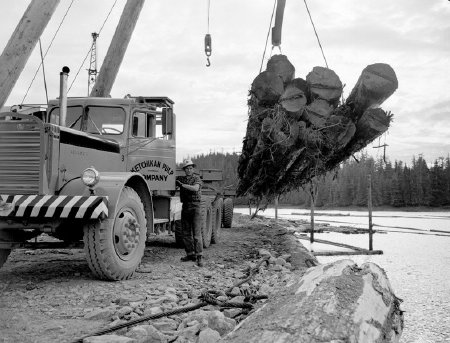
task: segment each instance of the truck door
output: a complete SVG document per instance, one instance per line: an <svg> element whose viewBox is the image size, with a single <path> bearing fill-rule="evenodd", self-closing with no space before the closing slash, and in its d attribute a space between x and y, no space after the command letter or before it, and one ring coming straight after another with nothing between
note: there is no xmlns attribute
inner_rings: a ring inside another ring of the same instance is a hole
<svg viewBox="0 0 450 343"><path fill-rule="evenodd" d="M175 190L175 147L174 140L170 136L162 134L162 112L145 110L137 110L132 112L128 146L128 157L127 170L141 173L147 181L151 190Z"/></svg>

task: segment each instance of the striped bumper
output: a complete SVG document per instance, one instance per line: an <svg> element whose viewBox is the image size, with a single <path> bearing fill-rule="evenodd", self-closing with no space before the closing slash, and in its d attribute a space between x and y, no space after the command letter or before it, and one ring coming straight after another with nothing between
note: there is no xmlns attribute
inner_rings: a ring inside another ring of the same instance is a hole
<svg viewBox="0 0 450 343"><path fill-rule="evenodd" d="M46 218L88 219L95 219L108 216L108 207L107 209L108 198L99 196L68 196L64 195L60 196L44 195L0 195L0 217Z"/></svg>

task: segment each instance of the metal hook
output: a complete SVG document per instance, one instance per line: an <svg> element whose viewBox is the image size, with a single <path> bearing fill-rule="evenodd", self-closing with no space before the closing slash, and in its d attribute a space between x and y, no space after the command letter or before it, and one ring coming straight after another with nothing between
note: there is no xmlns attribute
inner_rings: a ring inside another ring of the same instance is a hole
<svg viewBox="0 0 450 343"><path fill-rule="evenodd" d="M209 67L211 64L208 56L207 58L207 62L206 66Z"/></svg>

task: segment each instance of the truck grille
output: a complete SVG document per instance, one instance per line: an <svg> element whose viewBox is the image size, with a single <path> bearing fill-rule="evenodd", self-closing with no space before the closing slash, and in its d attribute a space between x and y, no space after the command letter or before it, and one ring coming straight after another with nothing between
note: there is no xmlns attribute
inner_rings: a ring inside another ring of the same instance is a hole
<svg viewBox="0 0 450 343"><path fill-rule="evenodd" d="M0 131L0 194L38 194L40 181L40 130L17 130L18 124L16 124L14 130Z"/></svg>

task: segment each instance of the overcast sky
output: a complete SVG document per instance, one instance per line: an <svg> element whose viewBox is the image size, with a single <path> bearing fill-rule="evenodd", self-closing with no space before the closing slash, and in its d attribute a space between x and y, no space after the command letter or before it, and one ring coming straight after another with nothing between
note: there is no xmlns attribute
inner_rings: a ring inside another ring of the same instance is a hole
<svg viewBox="0 0 450 343"><path fill-rule="evenodd" d="M212 37L211 67L207 68L203 42L207 29L207 0L147 0L141 13L111 95L118 98L127 95L163 95L174 99L177 118L177 159L213 151L240 152L247 123L247 96L250 85L259 72L274 2L273 0L211 0L209 30ZM329 67L335 71L345 85L344 96L349 94L361 72L367 65L378 62L387 63L393 67L399 80L399 88L381 107L394 113L394 119L388 132L365 150L375 157L382 156L383 151L372 147L385 143L389 145L386 152L391 161L400 160L409 163L414 155L423 154L428 162L450 153L450 0L309 0L308 3ZM68 96L85 96L87 92L87 78L88 58L75 80L76 74L90 47L92 32L98 32L113 4L113 0L75 0L45 60L46 79L50 98L57 98L59 89L59 73L64 64L70 67L69 84L76 80ZM295 67L297 77L305 78L314 66L325 66L324 61L302 0L286 0L281 49ZM0 47L2 51L30 1L0 1L1 20ZM20 103L40 62L39 50L37 45L8 100L7 105ZM98 39L98 52L99 70L126 0L118 0ZM42 49L46 50L71 1L62 0L42 36ZM40 71L24 103L46 103L41 71ZM279 53L278 49L271 51L270 39L263 67L272 53Z"/></svg>

